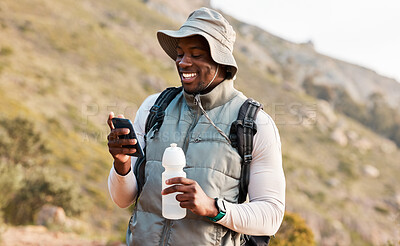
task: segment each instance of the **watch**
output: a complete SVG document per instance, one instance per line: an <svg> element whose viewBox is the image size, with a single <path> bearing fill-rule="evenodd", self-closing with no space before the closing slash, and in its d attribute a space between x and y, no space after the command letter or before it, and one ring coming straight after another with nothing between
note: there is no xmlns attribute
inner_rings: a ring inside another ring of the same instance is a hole
<svg viewBox="0 0 400 246"><path fill-rule="evenodd" d="M207 218L214 222L216 222L223 218L225 216L226 212L226 208L224 202L224 200L217 198L215 198L215 205L218 210L218 214L214 217L208 217L207 215Z"/></svg>

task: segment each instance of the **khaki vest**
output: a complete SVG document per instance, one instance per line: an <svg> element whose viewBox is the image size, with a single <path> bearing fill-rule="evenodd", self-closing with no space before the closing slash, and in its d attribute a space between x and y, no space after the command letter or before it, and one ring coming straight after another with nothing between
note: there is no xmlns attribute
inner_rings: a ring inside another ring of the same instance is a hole
<svg viewBox="0 0 400 246"><path fill-rule="evenodd" d="M241 168L241 158L236 150L226 140L209 122L202 114L198 106L194 104L194 96L182 92L172 101L166 110L163 124L157 133L150 130L147 136L146 156L147 160L146 169L146 181L129 225L127 236L127 242L131 245L170 245L174 246L203 245L239 245L239 237L228 229L204 217L193 214L189 209L185 218L180 220L167 220L161 216L161 176L164 169L161 164L163 152L171 143L175 143L185 151L187 163L184 169L188 178L197 181L206 194L213 198L218 197L233 203L237 202L239 191L238 187ZM232 122L237 119L238 112L240 107L246 99L243 94L233 88L233 81L228 80L223 82L215 88L211 92L201 96L201 101L204 108L213 122L229 136L230 127Z"/></svg>

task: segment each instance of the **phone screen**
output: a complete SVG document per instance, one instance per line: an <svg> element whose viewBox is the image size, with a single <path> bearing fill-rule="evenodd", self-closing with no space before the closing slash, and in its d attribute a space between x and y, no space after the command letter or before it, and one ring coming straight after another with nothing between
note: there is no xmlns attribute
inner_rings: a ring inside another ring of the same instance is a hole
<svg viewBox="0 0 400 246"><path fill-rule="evenodd" d="M137 139L133 126L132 122L128 119L124 118L112 118L112 122L115 128L127 128L130 130L129 134L119 136L120 139ZM142 157L145 155L144 154L141 147L140 146L138 140L136 145L124 145L121 147L128 148L135 148L136 150L136 152L132 154L126 154L128 155L138 157Z"/></svg>

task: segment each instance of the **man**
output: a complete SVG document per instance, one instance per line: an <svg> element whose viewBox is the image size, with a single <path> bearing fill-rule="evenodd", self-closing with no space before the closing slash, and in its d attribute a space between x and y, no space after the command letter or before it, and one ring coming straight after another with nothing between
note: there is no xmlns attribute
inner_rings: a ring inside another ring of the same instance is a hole
<svg viewBox="0 0 400 246"><path fill-rule="evenodd" d="M159 31L157 35L159 43L167 54L175 61L183 89L171 102L165 112L164 122L158 132L150 130L144 143L146 117L159 94L153 95L145 100L137 112L134 125L138 140L142 147L146 144L146 182L135 207L127 234L127 244L135 245L239 245L239 233L254 235L272 235L276 233L283 219L285 198L285 180L282 167L281 148L279 134L273 121L264 111L260 111L256 119L257 131L253 139L253 159L250 165L250 181L248 189L249 203L237 204L241 164L241 158L235 148L231 147L228 136L232 121L236 120L240 107L247 98L233 87L233 80L237 71L237 65L232 53L236 34L224 17L217 12L206 8L202 8L193 12L178 31ZM115 114L110 113L108 121L111 131L108 137L109 150L114 159L114 164L110 171L108 182L112 199L119 207L126 207L134 203L137 193L137 182L132 170L136 159L125 154L136 152L134 149L122 148L122 145L135 144L137 140L118 139L119 135L127 134L129 129L114 129L110 120ZM187 162L185 169L188 178L173 178L166 181L171 187L161 190L161 174L164 170L161 164L162 155L166 147L173 142L184 149ZM161 214L161 196L175 192L180 192L176 197L182 207L187 209L188 213L184 219L171 221L163 218Z"/></svg>

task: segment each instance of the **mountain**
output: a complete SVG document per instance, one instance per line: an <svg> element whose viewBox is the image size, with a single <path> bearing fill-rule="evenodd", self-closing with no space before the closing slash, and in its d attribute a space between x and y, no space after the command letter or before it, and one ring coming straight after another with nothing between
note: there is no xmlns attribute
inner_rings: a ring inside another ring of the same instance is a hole
<svg viewBox="0 0 400 246"><path fill-rule="evenodd" d="M42 0L2 0L0 4L0 119L24 118L33 124L45 142L50 154L47 165L61 177L78 185L86 201L79 219L85 222L85 232L91 237L109 240L123 239L130 212L113 204L107 191L107 177L113 161L108 153L106 139L109 130L105 122L110 110L133 119L137 109L146 97L168 86L180 84L174 64L158 45L155 34L158 29L177 29L189 13L200 6L209 6L209 1L117 0L113 1L97 0L62 0L58 1ZM312 229L319 245L381 245L398 242L400 235L400 188L399 149L389 136L375 130L347 109L356 106L366 110L371 109L371 96L380 92L384 104L398 112L400 84L389 78L383 77L368 69L323 55L315 51L311 43L298 44L287 41L256 27L227 16L237 32L237 40L234 53L240 68L234 85L247 95L263 102L265 111L271 115L277 124L281 134L285 173L287 181L287 210L300 214ZM344 98L350 103L339 107ZM340 97L344 92L350 97Z"/></svg>

